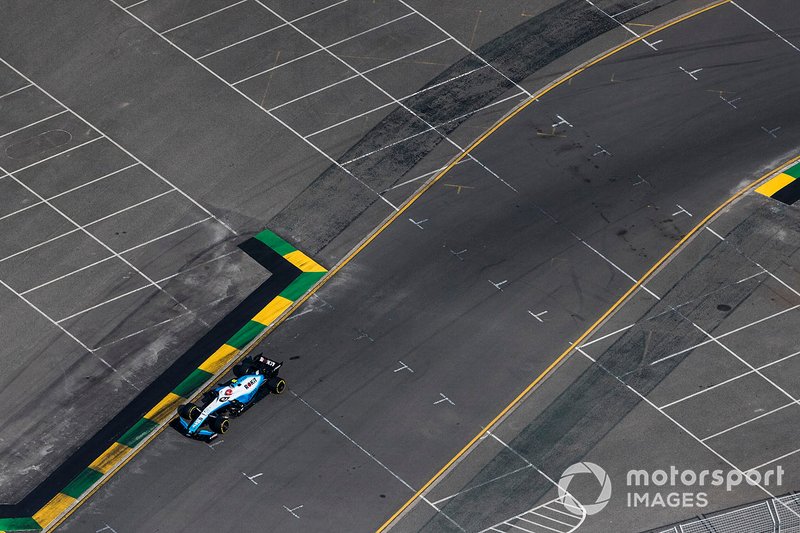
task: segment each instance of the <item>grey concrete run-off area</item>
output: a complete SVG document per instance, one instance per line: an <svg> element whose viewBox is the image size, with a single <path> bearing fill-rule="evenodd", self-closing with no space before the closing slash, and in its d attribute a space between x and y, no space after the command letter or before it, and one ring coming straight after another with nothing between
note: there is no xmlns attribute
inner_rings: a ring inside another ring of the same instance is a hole
<svg viewBox="0 0 800 533"><path fill-rule="evenodd" d="M223 531L235 529L305 531L369 531L381 525L688 231L732 193L798 152L798 28L785 14L797 9L791 2L726 4L661 32L602 61L534 102L493 134L434 185L261 345L269 354L285 360L290 393L252 411L211 448L166 431L63 524L65 532L110 526L117 530ZM614 480L634 466L732 463L750 469L780 456L794 439L790 423L771 425L770 443L750 443L750 433L722 432L747 419L780 407L790 400L762 379L744 387L759 399L740 407L721 385L708 393L712 409L691 408L671 421L627 388L628 384L669 414L669 403L716 384L721 372L706 359L693 366L699 347L647 369L649 362L703 342L703 331L718 336L798 303L795 288L796 207L781 207L751 195L712 227L722 238L706 230L630 301L593 339L635 322L637 326L586 347L587 356L574 355L504 423L497 427L393 526L395 531L510 530L509 520L553 499L555 492L535 468L557 478L565 466L585 459L605 466ZM685 518L686 509L622 509L625 500L614 499L594 527L597 531L645 529ZM703 350L732 373L776 360L750 361L745 348L719 341L739 358L712 340ZM752 487L712 497L714 509L765 497L763 491ZM658 21L655 11L626 26L631 32ZM792 339L776 335L774 349L781 356ZM222 508L234 508L247 524L233 524ZM369 209L393 210L379 197ZM390 193L375 187L390 204L399 204ZM466 123L452 134L469 138ZM336 249L335 238L319 254ZM530 79L518 84L530 91Z"/></svg>
<svg viewBox="0 0 800 533"><path fill-rule="evenodd" d="M499 11L487 2L332 1L328 2L150 0L146 2L2 2L3 31L0 35L0 232L0 318L4 324L0 399L6 406L0 450L0 502L14 504L270 275L235 245L268 226L329 267L492 122L554 76L630 35L620 23L653 12L652 21L664 20L701 2L661 0L637 7L621 2L516 2Z"/></svg>

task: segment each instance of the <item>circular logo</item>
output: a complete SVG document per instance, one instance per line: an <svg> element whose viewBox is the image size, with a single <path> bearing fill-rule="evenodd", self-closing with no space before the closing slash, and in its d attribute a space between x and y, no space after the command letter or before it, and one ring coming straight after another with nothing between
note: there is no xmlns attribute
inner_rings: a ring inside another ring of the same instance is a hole
<svg viewBox="0 0 800 533"><path fill-rule="evenodd" d="M611 481L605 470L595 463L587 462L580 462L572 465L566 469L559 480L558 485L559 498L568 511L577 516L592 515L599 513L607 504L610 499L612 491ZM600 485L601 487L599 494L593 504L584 505L579 502L568 492L568 488L574 477L580 474L592 474Z"/></svg>
<svg viewBox="0 0 800 533"><path fill-rule="evenodd" d="M227 389L224 391L224 395L228 396L233 394L233 390L231 389Z"/></svg>

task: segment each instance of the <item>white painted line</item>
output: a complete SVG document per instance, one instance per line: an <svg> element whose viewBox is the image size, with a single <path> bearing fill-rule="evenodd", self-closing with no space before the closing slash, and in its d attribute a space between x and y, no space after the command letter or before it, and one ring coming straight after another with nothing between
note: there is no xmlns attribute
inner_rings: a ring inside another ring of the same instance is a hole
<svg viewBox="0 0 800 533"><path fill-rule="evenodd" d="M706 231L707 230L717 237L724 242L725 238L708 226L705 226Z"/></svg>
<svg viewBox="0 0 800 533"><path fill-rule="evenodd" d="M40 315L79 345L90 354L101 362L107 367L115 373L119 374L120 378L137 391L141 390L123 375L118 373L117 369L110 364L103 358L96 355L93 350L65 328L59 324L29 300L16 291L0 278L0 284L18 297Z"/></svg>
<svg viewBox="0 0 800 533"><path fill-rule="evenodd" d="M367 153L342 163L345 166L357 161L371 156L382 151L403 143L426 133L435 132L440 135L436 130L441 127L448 124L465 118L482 111L501 104L511 99L517 98L524 93L520 92L484 106L425 129L407 137L382 146ZM370 111L368 113L390 105L395 105L391 102ZM328 127L310 135L315 135L332 127ZM349 119L338 124L353 120ZM505 183L498 175L496 177ZM409 97L404 97L401 101L405 99ZM506 183L509 187L514 188Z"/></svg>
<svg viewBox="0 0 800 533"><path fill-rule="evenodd" d="M743 364L752 370L763 379L788 398L794 403L800 405L800 401L772 380L765 375L746 360L742 358L732 350L721 342L718 338L713 337L710 333L706 332L703 328L693 322L692 323L693 326L705 335L710 338L719 346L733 356Z"/></svg>
<svg viewBox="0 0 800 533"><path fill-rule="evenodd" d="M40 123L44 122L50 119L69 112L67 110L63 110L46 117L16 129L0 135L0 138L2 138L13 134Z"/></svg>
<svg viewBox="0 0 800 533"><path fill-rule="evenodd" d="M381 192L385 193L400 187L417 181L424 178L437 174L442 171L446 169L449 165L446 165L439 168L398 184L386 189ZM462 159L456 163L455 167L456 166L469 161L468 159Z"/></svg>
<svg viewBox="0 0 800 533"><path fill-rule="evenodd" d="M524 518L525 515L530 514L536 514L529 511L528 512L520 515L517 519L531 524L539 528L541 528L558 533L565 533L559 529L556 529L534 521L529 519ZM535 531L531 531L531 533L539 533Z"/></svg>
<svg viewBox="0 0 800 533"><path fill-rule="evenodd" d="M592 251L600 257L610 265L617 270L634 283L639 282L637 280L612 261L586 242L586 241L574 234L573 234L577 239ZM640 288L655 298L660 301L662 299L654 293L643 284L641 284Z"/></svg>
<svg viewBox="0 0 800 533"><path fill-rule="evenodd" d="M186 193L153 169L114 140L109 137L83 117L76 113L62 102L11 65L4 59L0 57L0 62L22 77L54 101L69 111L75 116L99 134L132 159L136 161L171 187L178 191L184 197L220 223L234 235L239 235L236 231L223 221L216 216ZM115 0L109 0L113 3L124 10ZM167 42L172 44L166 37L160 36ZM150 26L146 26L152 31L157 34ZM130 15L141 22L140 18ZM174 47L180 50L177 46L173 44ZM14 172L20 172L20 168ZM181 50L185 55L190 56Z"/></svg>
<svg viewBox="0 0 800 533"><path fill-rule="evenodd" d="M74 233L81 231L77 228L64 233L46 240L42 242L19 251L11 254L3 258L0 258L0 263L18 256L27 252L45 245Z"/></svg>
<svg viewBox="0 0 800 533"><path fill-rule="evenodd" d="M52 196L48 197L47 200L51 200L70 193L89 185L105 179L137 165L139 163L134 163L130 165L95 179ZM44 204L44 201L38 201L25 207L2 216L0 216L0 221L32 208Z"/></svg>
<svg viewBox="0 0 800 533"><path fill-rule="evenodd" d="M618 21L612 16L607 12L598 6L591 0L585 0L586 2L599 11L604 15L616 23L621 27L636 37L640 39L640 35L625 24ZM641 41L652 49L657 51L657 48L651 43L644 39L641 39Z"/></svg>
<svg viewBox="0 0 800 533"><path fill-rule="evenodd" d="M761 265L757 263L754 263L775 280L790 291L797 296L800 296L800 292L799 292L774 274L766 269Z"/></svg>
<svg viewBox="0 0 800 533"><path fill-rule="evenodd" d="M635 323L629 325L597 338L590 341L582 344L580 348L584 348L593 344L601 341L607 338L615 335L625 331L635 326Z"/></svg>
<svg viewBox="0 0 800 533"><path fill-rule="evenodd" d="M8 96L33 86L32 84L28 84L16 89L15 89L1 95L0 94L0 99L4 98Z"/></svg>
<svg viewBox="0 0 800 533"><path fill-rule="evenodd" d="M338 41L326 47L324 47L314 40L309 38L306 34L298 30L291 21L289 21L278 15L283 21L284 25L291 27L313 42L319 48L315 50L274 66L262 71L232 83L231 85L235 86L249 80L308 57L323 51L364 35L371 32L389 25L413 15L413 13L408 13L401 16L356 34ZM261 2L257 2L276 15L278 14L265 6Z"/></svg>
<svg viewBox="0 0 800 533"><path fill-rule="evenodd" d="M248 1L249 0L240 0L225 7L218 9L207 14L196 18L173 27L162 32L161 31L162 35L173 31L186 26L203 19L224 11Z"/></svg>
<svg viewBox="0 0 800 533"><path fill-rule="evenodd" d="M799 452L800 452L800 448L782 455L778 457L768 461L760 465L750 468L745 472L751 472L778 461L786 458ZM798 513L793 513L796 514Z"/></svg>
<svg viewBox="0 0 800 533"><path fill-rule="evenodd" d="M479 55L473 50L464 44L431 19L416 9L404 0L398 0L399 2L425 20L439 31L447 36L469 53L515 86L521 91L525 93L530 98L532 98L532 94L523 87L501 72L489 62Z"/></svg>
<svg viewBox="0 0 800 533"><path fill-rule="evenodd" d="M615 19L623 14L635 9L637 9L651 2L653 0L646 0L646 1L619 12L610 17Z"/></svg>
<svg viewBox="0 0 800 533"><path fill-rule="evenodd" d="M796 51L800 52L800 48L789 41L752 14L748 11L743 8L735 1L731 1L730 3L746 14L755 21L773 34L791 47Z"/></svg>
<svg viewBox="0 0 800 533"><path fill-rule="evenodd" d="M305 138L287 123L260 105L253 99L224 79L211 69L196 59L165 37L161 36L149 25L140 18L125 9L115 0L109 0L115 5L148 29L159 36L177 50L192 60L212 75L276 121L293 134L308 144L309 146L334 165L373 193L380 199L395 211L399 211L399 208L361 179L356 176L328 154L313 143ZM216 220L224 225L237 236L238 234L231 229L231 228L215 217Z"/></svg>
<svg viewBox="0 0 800 533"><path fill-rule="evenodd" d="M744 475L747 471L742 470L712 447L708 444L704 442L680 423L673 417L657 406L648 398L626 383L620 378L611 372L578 347L577 351L582 354L595 364L610 376L617 380L620 384L658 412L677 427L695 440L699 444L721 460L734 470ZM759 483L752 485L756 486L773 499L778 499L771 491ZM800 517L794 510L786 506L789 511L796 516ZM770 463L765 463L766 464L749 470L753 470Z"/></svg>
<svg viewBox="0 0 800 533"><path fill-rule="evenodd" d="M521 467L471 487L445 497L433 502L434 504L438 505L446 501L487 485L533 467L532 465L527 465L522 467Z"/></svg>
<svg viewBox="0 0 800 533"><path fill-rule="evenodd" d="M198 57L197 59L201 60L215 54L266 34L288 25L283 23L274 27L238 41ZM292 20L292 22L296 22L312 16L336 6L347 2L349 0L340 0L330 5L307 14Z"/></svg>
<svg viewBox="0 0 800 533"><path fill-rule="evenodd" d="M315 94L322 92L328 89L359 77L357 74L343 79L295 98L271 108L270 111L274 111L283 107L304 99ZM405 55L391 60L366 70L361 73L365 74L369 73L405 59L439 45L448 41L443 40L414 51ZM320 132L316 132L308 135L309 137L315 135ZM353 120L352 118L338 124ZM386 106L381 106L372 111L382 108ZM370 110L364 114L370 113Z"/></svg>
<svg viewBox="0 0 800 533"><path fill-rule="evenodd" d="M793 405L798 405L794 402L790 402L782 406L761 414L752 418L723 430L703 438L702 441L706 441L714 438L736 429L746 425L750 423L759 419L775 413Z"/></svg>
<svg viewBox="0 0 800 533"><path fill-rule="evenodd" d="M746 324L716 337L716 339L721 339L738 332L791 311L797 309L800 305L795 305L748 324ZM713 342L713 340L707 340L654 361L649 364L652 366L677 356Z"/></svg>
<svg viewBox="0 0 800 533"><path fill-rule="evenodd" d="M24 295L61 280L105 262L114 258L114 255L111 255L87 265L74 270L58 277L26 290L20 293ZM119 252L120 256L124 254L152 243L170 236L204 222L211 220L210 216L159 236L140 244Z"/></svg>
<svg viewBox="0 0 800 533"><path fill-rule="evenodd" d="M18 173L33 167L64 154L72 151L99 140L103 139L103 136L101 135L72 147L61 152L57 153L13 171L14 174ZM3 171L9 174L11 172ZM0 61L2 61L1 57Z"/></svg>
<svg viewBox="0 0 800 533"><path fill-rule="evenodd" d="M706 393L719 387L747 376L755 373L755 370L750 370L743 373L706 388L678 399L660 407L665 409L689 399ZM761 366L756 369L758 370L762 370L787 360L796 356L800 355L800 350L791 354Z"/></svg>
<svg viewBox="0 0 800 533"><path fill-rule="evenodd" d="M129 9L132 8L149 1L150 0L141 0L139 1L134 3L126 7L125 9Z"/></svg>

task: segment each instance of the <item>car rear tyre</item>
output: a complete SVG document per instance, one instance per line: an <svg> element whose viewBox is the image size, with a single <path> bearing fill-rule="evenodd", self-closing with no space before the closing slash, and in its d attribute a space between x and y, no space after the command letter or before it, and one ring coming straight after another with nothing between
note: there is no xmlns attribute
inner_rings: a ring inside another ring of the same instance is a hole
<svg viewBox="0 0 800 533"><path fill-rule="evenodd" d="M269 391L275 394L280 394L285 391L286 385L285 380L277 376L273 376L267 380L266 384Z"/></svg>
<svg viewBox="0 0 800 533"><path fill-rule="evenodd" d="M200 408L196 405L192 403L187 403L180 407L179 415L184 418L193 421L197 419L201 413Z"/></svg>
<svg viewBox="0 0 800 533"><path fill-rule="evenodd" d="M215 418L210 421L210 427L215 433L222 434L226 433L229 429L230 423L229 419L225 418Z"/></svg>

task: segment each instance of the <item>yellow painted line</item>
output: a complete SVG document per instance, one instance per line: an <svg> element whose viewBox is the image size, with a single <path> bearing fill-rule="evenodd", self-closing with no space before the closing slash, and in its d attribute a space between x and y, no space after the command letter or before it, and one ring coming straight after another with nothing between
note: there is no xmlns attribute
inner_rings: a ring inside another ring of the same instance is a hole
<svg viewBox="0 0 800 533"><path fill-rule="evenodd" d="M293 302L278 296L252 320L269 325L254 341L260 341L273 331L338 272L351 261L428 190L479 145L499 128L537 99L608 57L660 31L731 1L732 0L720 0L712 4L666 23L620 45L580 66L542 89L510 112L469 145L460 155L455 158L438 174L426 183L401 205L400 209L388 218L322 278L318 281L316 285L299 299ZM63 515L53 527L58 527L85 501L110 479L112 475L121 469L168 426L164 426L155 430L130 454L105 477L95 484L89 493L82 497L78 504ZM480 437L476 437L444 467L377 531L382 531L470 447ZM288 312L282 314L278 313L278 319L269 319L276 309L267 310L280 299L285 300ZM248 348L241 351L239 355L247 355L258 342L251 342ZM800 161L800 156L787 163ZM283 257L293 256L297 252L292 252ZM550 367L556 366L560 361L556 360ZM320 266L319 273L326 270ZM739 192L744 193L749 187Z"/></svg>
<svg viewBox="0 0 800 533"><path fill-rule="evenodd" d="M276 318L293 304L293 301L281 296L277 296L251 320L268 326L275 321Z"/></svg>
<svg viewBox="0 0 800 533"><path fill-rule="evenodd" d="M225 366L230 359L238 352L238 348L225 344L218 349L198 367L201 370L214 374L220 369Z"/></svg>
<svg viewBox="0 0 800 533"><path fill-rule="evenodd" d="M287 260L302 271L305 272L324 272L327 270L317 263L301 251L297 250L282 256Z"/></svg>
<svg viewBox="0 0 800 533"><path fill-rule="evenodd" d="M770 197L784 187L795 181L795 178L784 173L783 172L757 188L756 192L766 196Z"/></svg>
<svg viewBox="0 0 800 533"><path fill-rule="evenodd" d="M59 493L33 515L33 519L43 527L46 527L61 514L76 502L76 499L65 494Z"/></svg>
<svg viewBox="0 0 800 533"><path fill-rule="evenodd" d="M159 424L165 421L174 409L176 409L179 404L185 401L182 397L170 392L154 407L144 415L144 417Z"/></svg>
<svg viewBox="0 0 800 533"><path fill-rule="evenodd" d="M121 443L115 442L99 457L89 465L89 467L101 473L106 474L114 465L120 461L123 456L131 451L131 448Z"/></svg>

